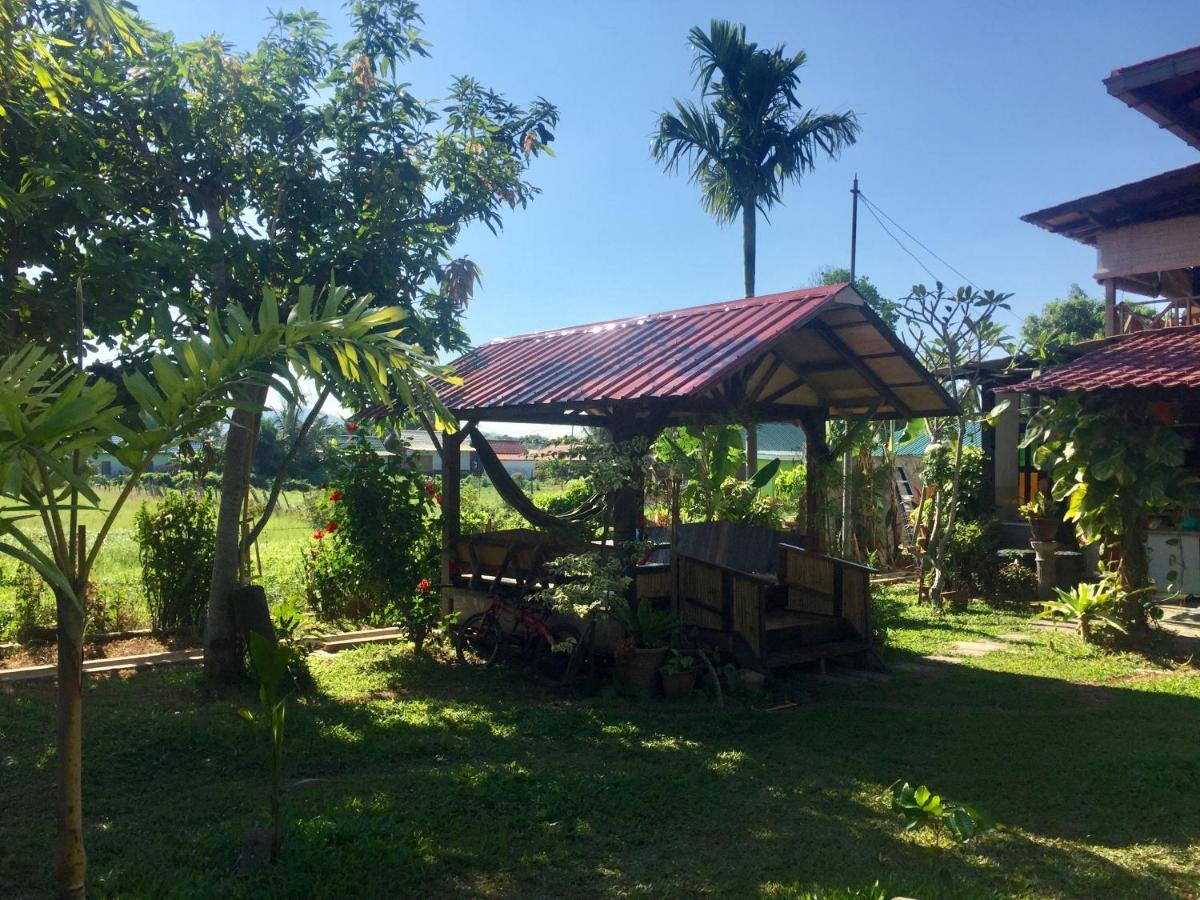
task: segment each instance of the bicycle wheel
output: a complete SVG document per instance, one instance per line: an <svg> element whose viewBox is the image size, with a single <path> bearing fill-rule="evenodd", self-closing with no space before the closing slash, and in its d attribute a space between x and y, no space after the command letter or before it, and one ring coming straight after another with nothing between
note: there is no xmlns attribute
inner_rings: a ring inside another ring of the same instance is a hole
<svg viewBox="0 0 1200 900"><path fill-rule="evenodd" d="M503 634L495 618L484 613L477 613L465 619L459 627L455 643L456 654L461 663L474 666L492 666L497 659L503 642Z"/></svg>
<svg viewBox="0 0 1200 900"><path fill-rule="evenodd" d="M581 641L580 631L571 625L560 624L552 627L550 637L536 636L531 661L531 668L535 676L551 683L560 684L565 678L573 654Z"/></svg>

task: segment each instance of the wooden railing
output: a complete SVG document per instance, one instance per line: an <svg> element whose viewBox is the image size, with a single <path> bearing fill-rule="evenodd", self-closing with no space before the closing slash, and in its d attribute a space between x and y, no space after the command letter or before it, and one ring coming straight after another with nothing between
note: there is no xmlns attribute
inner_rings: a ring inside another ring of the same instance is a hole
<svg viewBox="0 0 1200 900"><path fill-rule="evenodd" d="M765 647L766 590L771 584L762 578L705 560L680 554L677 558L679 585L679 605L678 614L681 624L740 637L756 656L761 656Z"/></svg>
<svg viewBox="0 0 1200 900"><path fill-rule="evenodd" d="M794 611L842 617L852 626L860 639L869 640L871 633L870 602L870 575L873 570L863 565L813 552L794 545L780 544L779 581L787 587L787 608Z"/></svg>

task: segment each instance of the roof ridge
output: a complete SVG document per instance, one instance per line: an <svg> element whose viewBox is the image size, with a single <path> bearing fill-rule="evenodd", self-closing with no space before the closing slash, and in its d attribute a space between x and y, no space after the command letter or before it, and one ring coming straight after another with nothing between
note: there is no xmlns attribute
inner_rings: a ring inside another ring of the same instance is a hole
<svg viewBox="0 0 1200 900"><path fill-rule="evenodd" d="M698 315L733 307L750 307L803 300L823 292L829 297L849 286L849 282L840 282L830 285L823 285L737 299L636 315L584 324L547 329L510 336L493 338L480 346L559 335L659 320L665 318L675 318Z"/></svg>

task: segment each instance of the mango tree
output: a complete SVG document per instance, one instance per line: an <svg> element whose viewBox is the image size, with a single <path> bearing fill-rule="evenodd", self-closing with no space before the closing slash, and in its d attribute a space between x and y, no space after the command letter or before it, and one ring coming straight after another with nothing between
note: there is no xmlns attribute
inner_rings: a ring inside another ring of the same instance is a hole
<svg viewBox="0 0 1200 900"><path fill-rule="evenodd" d="M273 14L260 43L243 53L217 35L183 45L100 0L0 0L0 56L42 63L0 68L0 103L9 113L0 132L0 347L36 337L73 355L76 284L83 281L86 316L97 346L147 364L157 342L205 330L208 312L234 303L254 315L259 284L327 286L333 274L355 294L408 310L407 338L427 353L460 349L467 341L459 320L479 277L478 267L455 250L459 236L473 223L498 232L505 212L525 206L538 192L525 176L533 160L548 152L558 113L544 98L517 105L466 75L455 79L441 100L420 100L402 78L406 62L430 53L413 0L354 0L345 4L346 22L337 34L319 14L303 10ZM206 669L218 681L241 674L227 626L229 595L242 578L244 504L258 438L265 385L245 384L226 447L211 586ZM51 100L38 92L39 78L62 69L63 77ZM334 390L347 407L368 401L351 388Z"/></svg>
<svg viewBox="0 0 1200 900"><path fill-rule="evenodd" d="M301 291L284 319L276 292L264 291L255 319L236 304L206 317L206 335L159 344L147 368L129 367L117 377L89 372L41 346L30 344L0 358L0 551L34 567L54 590L58 617L58 822L55 871L60 896L83 896L86 870L82 805L82 640L88 581L113 523L155 455L225 416L231 408L256 411L246 400L245 385L265 385L292 397L298 373L327 372L331 364L339 376L385 398L400 388L407 397L425 391L426 361L402 340L403 309L371 309L370 297L353 300L344 289L334 289L318 300L310 289ZM79 522L80 509L98 507L100 499L88 481L85 462L98 452L110 452L131 472L95 534L89 536Z"/></svg>

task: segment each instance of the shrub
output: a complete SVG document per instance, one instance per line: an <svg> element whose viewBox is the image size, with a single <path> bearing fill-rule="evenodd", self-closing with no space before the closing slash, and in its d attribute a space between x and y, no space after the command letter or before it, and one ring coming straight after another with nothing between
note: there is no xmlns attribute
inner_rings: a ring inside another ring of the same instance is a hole
<svg viewBox="0 0 1200 900"><path fill-rule="evenodd" d="M986 519L992 514L994 506L988 495L985 472L986 460L982 447L964 446L962 453L962 466L957 518L962 521L978 521ZM930 446L923 460L923 476L926 484L937 485L940 491L949 496L952 480L953 445L949 443L937 443Z"/></svg>
<svg viewBox="0 0 1200 900"><path fill-rule="evenodd" d="M572 512L589 500L593 496L593 492L585 480L576 478L564 483L562 492L543 500L540 505L548 512L554 515L561 515Z"/></svg>
<svg viewBox="0 0 1200 900"><path fill-rule="evenodd" d="M971 596L990 597L996 592L999 569L999 525L994 519L989 519L982 521L957 521L947 541L946 575L952 588L967 591Z"/></svg>
<svg viewBox="0 0 1200 900"><path fill-rule="evenodd" d="M0 623L0 636L20 642L27 641L35 629L54 626L55 612L50 592L40 574L30 566L20 562L13 570L12 576L6 581L13 589L13 607Z"/></svg>
<svg viewBox="0 0 1200 900"><path fill-rule="evenodd" d="M996 587L993 595L994 601L999 605L1022 605L1037 599L1038 588L1036 572L1028 567L1019 559L1013 559L998 568L996 580Z"/></svg>
<svg viewBox="0 0 1200 900"><path fill-rule="evenodd" d="M527 527L528 523L516 512L502 502L488 503L481 489L469 482L465 482L460 489L460 513L461 533L470 534Z"/></svg>
<svg viewBox="0 0 1200 900"><path fill-rule="evenodd" d="M138 627L146 609L146 603L140 593L129 593L122 589L123 585L101 582L92 582L89 587L85 609L85 634L89 635L109 633L128 630Z"/></svg>
<svg viewBox="0 0 1200 900"><path fill-rule="evenodd" d="M776 497L760 494L758 488L750 482L734 477L728 477L721 485L715 504L715 519L722 521L726 521L777 529L782 526L783 514L783 501Z"/></svg>
<svg viewBox="0 0 1200 900"><path fill-rule="evenodd" d="M143 505L135 515L135 540L138 545L146 601L153 627L157 629L200 627L203 623L207 604L213 559L218 499L213 491L187 493L171 490L153 508Z"/></svg>
<svg viewBox="0 0 1200 900"><path fill-rule="evenodd" d="M886 644L889 630L900 625L905 616L906 604L898 590L885 586L880 586L870 590L872 638L873 642L880 645Z"/></svg>
<svg viewBox="0 0 1200 900"><path fill-rule="evenodd" d="M346 618L376 623L400 622L419 648L440 610L436 589L440 536L440 498L436 484L402 455L380 457L361 436L330 455L327 464L331 473L330 490L315 502L315 509L326 521L313 532L313 545L305 552L304 569L307 595L311 607L327 620Z"/></svg>

